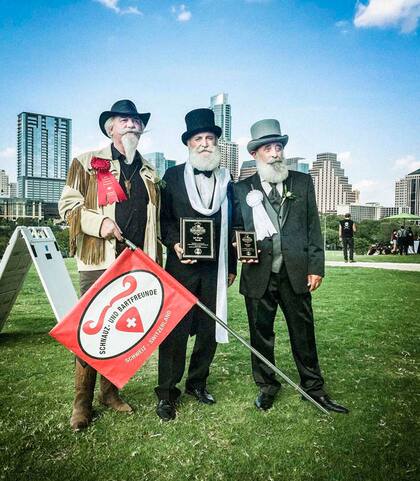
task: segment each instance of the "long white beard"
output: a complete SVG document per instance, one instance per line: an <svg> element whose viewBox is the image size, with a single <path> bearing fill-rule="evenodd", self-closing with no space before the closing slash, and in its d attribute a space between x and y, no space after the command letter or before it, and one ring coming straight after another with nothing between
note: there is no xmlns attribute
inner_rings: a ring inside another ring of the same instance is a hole
<svg viewBox="0 0 420 481"><path fill-rule="evenodd" d="M273 183L280 183L284 181L288 177L289 171L288 167L283 162L283 160L268 164L261 160L256 159L256 167L261 179L268 182Z"/></svg>
<svg viewBox="0 0 420 481"><path fill-rule="evenodd" d="M213 151L205 156L201 155L196 149L189 148L189 161L193 167L199 170L208 171L212 171L219 167L221 159L221 154L219 146L213 146Z"/></svg>
<svg viewBox="0 0 420 481"><path fill-rule="evenodd" d="M133 161L137 150L138 142L139 144L140 134L130 132L123 135L121 139L125 151L126 163L130 165Z"/></svg>

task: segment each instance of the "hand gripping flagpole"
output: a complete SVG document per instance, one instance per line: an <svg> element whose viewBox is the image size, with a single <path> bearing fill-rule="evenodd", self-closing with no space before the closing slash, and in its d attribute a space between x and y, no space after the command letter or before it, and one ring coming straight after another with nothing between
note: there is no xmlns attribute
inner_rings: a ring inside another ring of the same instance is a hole
<svg viewBox="0 0 420 481"><path fill-rule="evenodd" d="M278 368L267 359L258 351L253 347L243 338L224 322L214 314L214 313L198 300L196 304L201 309L210 317L224 328L270 368L296 390L306 399L316 406L319 410L328 415L331 414L317 402ZM136 250L137 246L127 239L123 238L125 243L131 250Z"/></svg>

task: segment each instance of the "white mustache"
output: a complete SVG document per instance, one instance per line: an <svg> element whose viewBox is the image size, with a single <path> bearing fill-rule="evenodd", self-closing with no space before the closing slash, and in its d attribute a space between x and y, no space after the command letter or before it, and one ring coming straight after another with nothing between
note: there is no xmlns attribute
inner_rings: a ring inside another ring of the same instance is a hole
<svg viewBox="0 0 420 481"><path fill-rule="evenodd" d="M211 153L215 150L209 147L198 147L196 150L198 153L207 152Z"/></svg>
<svg viewBox="0 0 420 481"><path fill-rule="evenodd" d="M143 133L142 132L140 129L136 128L123 128L118 131L118 132L120 135L124 135L128 133L132 133L138 136L139 136Z"/></svg>

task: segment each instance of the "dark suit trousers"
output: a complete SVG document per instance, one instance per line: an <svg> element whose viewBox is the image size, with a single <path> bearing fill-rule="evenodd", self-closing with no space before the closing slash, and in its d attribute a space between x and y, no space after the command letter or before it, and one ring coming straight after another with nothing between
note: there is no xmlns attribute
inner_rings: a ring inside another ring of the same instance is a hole
<svg viewBox="0 0 420 481"><path fill-rule="evenodd" d="M176 400L182 392L175 386L181 381L185 370L187 345L189 336L195 334L195 341L193 351L191 356L186 384L186 389L205 387L211 363L214 357L217 345L215 338L215 322L198 307L194 307L179 323L159 347L158 386L154 389L159 399ZM214 312L216 305L216 284L204 276L187 283L183 282L186 288L199 298L201 302Z"/></svg>
<svg viewBox="0 0 420 481"><path fill-rule="evenodd" d="M343 250L344 258L347 262L348 258L348 254L349 256L351 261L353 260L354 256L354 238L352 237L344 237L342 238Z"/></svg>
<svg viewBox="0 0 420 481"><path fill-rule="evenodd" d="M296 294L292 288L284 265L278 274L271 273L270 280L264 296L260 299L245 298L250 330L251 345L275 365L274 352L274 343L275 339L274 324L277 306L281 307L287 323L293 356L300 376L301 387L310 394L319 396L325 394L323 387L324 382L319 367L315 341L314 324L310 293ZM275 395L280 388L280 382L275 378L275 373L258 358L252 354L252 369L254 380L261 390L268 394Z"/></svg>

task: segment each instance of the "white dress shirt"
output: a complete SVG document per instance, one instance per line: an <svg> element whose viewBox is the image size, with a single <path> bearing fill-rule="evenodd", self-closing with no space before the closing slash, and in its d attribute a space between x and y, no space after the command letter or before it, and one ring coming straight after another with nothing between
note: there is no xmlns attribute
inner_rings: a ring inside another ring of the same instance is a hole
<svg viewBox="0 0 420 481"><path fill-rule="evenodd" d="M214 173L209 177L207 177L203 174L199 174L194 176L196 185L204 207L209 209L213 197L215 182L215 178Z"/></svg>
<svg viewBox="0 0 420 481"><path fill-rule="evenodd" d="M266 181L261 179L261 183L264 190L267 196L268 197L272 189L272 187L269 182ZM276 188L280 196L280 198L283 194L283 182L281 182L276 184Z"/></svg>

